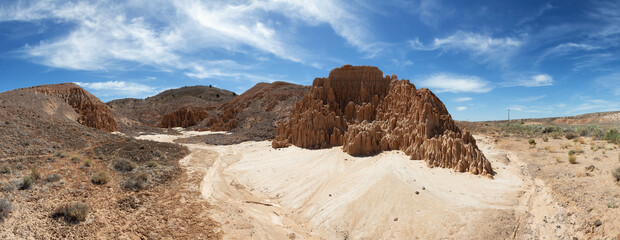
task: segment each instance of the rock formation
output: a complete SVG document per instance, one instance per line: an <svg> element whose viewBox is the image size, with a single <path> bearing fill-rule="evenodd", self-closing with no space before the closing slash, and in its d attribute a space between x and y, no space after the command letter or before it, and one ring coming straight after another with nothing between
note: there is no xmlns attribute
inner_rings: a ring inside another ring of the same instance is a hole
<svg viewBox="0 0 620 240"><path fill-rule="evenodd" d="M476 141L469 133L461 131L456 125L442 102L428 89L418 89L407 80L398 80L395 75L383 77L383 73L377 67L346 65L331 71L328 78L316 78L310 91L297 103L289 120L278 127L276 136L272 143L273 148L285 147L292 144L300 147L314 149L335 146L343 146L343 151L353 155L368 155L387 150L401 150L413 159L425 160L430 167L452 168L457 171L492 176L494 173L489 162L476 145Z"/></svg>
<svg viewBox="0 0 620 240"><path fill-rule="evenodd" d="M117 130L117 123L110 113L109 107L96 97L77 85L72 83L64 83L63 84L47 85L35 86L23 90L31 90L37 93L58 97L62 99L73 108L78 115L77 121L83 125L105 131L112 132Z"/></svg>
<svg viewBox="0 0 620 240"><path fill-rule="evenodd" d="M202 108L196 107L183 107L173 112L165 115L164 115L158 127L166 128L181 127L185 128L192 126L196 124L202 120L208 117L208 112Z"/></svg>

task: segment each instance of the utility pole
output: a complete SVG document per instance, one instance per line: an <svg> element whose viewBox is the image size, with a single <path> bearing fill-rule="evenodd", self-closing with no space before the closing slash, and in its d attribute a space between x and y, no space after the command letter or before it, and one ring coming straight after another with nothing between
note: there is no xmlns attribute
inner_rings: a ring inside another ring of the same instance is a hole
<svg viewBox="0 0 620 240"><path fill-rule="evenodd" d="M510 122L510 109L508 109L508 122Z"/></svg>

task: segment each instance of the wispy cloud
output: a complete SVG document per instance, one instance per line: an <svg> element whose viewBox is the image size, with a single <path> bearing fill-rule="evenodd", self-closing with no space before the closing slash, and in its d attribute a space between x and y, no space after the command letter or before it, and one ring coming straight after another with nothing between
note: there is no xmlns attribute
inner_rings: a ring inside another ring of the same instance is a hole
<svg viewBox="0 0 620 240"><path fill-rule="evenodd" d="M455 93L464 92L483 93L488 92L492 90L492 88L488 82L481 79L475 76L469 76L459 75L444 73L440 73L431 76L421 81L420 84L421 86L426 87L438 92L450 92Z"/></svg>
<svg viewBox="0 0 620 240"><path fill-rule="evenodd" d="M122 81L107 81L105 82L74 82L78 85L93 93L95 95L104 99L109 99L113 97L143 97L155 94L161 90L157 88L145 85L139 83Z"/></svg>
<svg viewBox="0 0 620 240"><path fill-rule="evenodd" d="M533 96L521 98L515 99L515 101L522 102L531 102L540 100L546 97L546 95L542 95L538 96Z"/></svg>
<svg viewBox="0 0 620 240"><path fill-rule="evenodd" d="M22 52L27 57L38 63L52 67L77 70L92 70L103 71L145 66L165 71L173 70L192 71L190 66L205 60L205 54L211 61L216 52L232 52L251 58L255 56L254 52L266 53L285 60L316 66L310 59L312 53L296 42L295 29L301 26L318 26L326 24L351 46L371 56L381 50L380 44L375 42L362 17L352 11L356 7L344 1L311 1L307 2L288 0L238 1L212 1L184 0L147 2L134 1L111 4L105 1L60 2L50 1L17 2L0 7L0 22L13 21L70 23L73 27L66 35L44 40L39 44L25 47Z"/></svg>
<svg viewBox="0 0 620 240"><path fill-rule="evenodd" d="M473 100L473 98L469 97L460 97L462 98L457 98L453 100L456 102L464 102Z"/></svg>
<svg viewBox="0 0 620 240"><path fill-rule="evenodd" d="M547 74L535 74L528 77L519 76L515 77L514 76L512 80L502 83L503 88L504 87L538 87L549 86L553 85L554 81L553 82L553 77Z"/></svg>
<svg viewBox="0 0 620 240"><path fill-rule="evenodd" d="M494 38L490 36L469 32L459 31L452 35L444 38L435 38L431 44L424 44L418 39L410 40L409 43L412 48L416 50L422 50L429 51L441 49L441 50L448 51L466 52L476 59L484 62L497 61L503 62L522 45L522 41L517 39L508 37L500 38Z"/></svg>
<svg viewBox="0 0 620 240"><path fill-rule="evenodd" d="M458 112L459 111L463 111L467 109L467 107L465 106L461 106L457 107Z"/></svg>

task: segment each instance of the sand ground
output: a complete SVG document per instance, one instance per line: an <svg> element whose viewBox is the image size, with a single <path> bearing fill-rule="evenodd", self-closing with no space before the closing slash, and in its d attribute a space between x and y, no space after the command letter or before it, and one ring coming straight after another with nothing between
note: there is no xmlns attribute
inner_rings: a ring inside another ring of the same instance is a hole
<svg viewBox="0 0 620 240"><path fill-rule="evenodd" d="M202 144L184 144L193 152L180 162L191 169L207 171L200 187L201 194L214 206L209 215L221 224L224 239L569 239L596 236L613 236L615 228L608 226L609 232L599 230L597 235L589 220L565 203L556 185L550 183L551 177L531 171L541 159L530 156L535 148L511 148L518 140L498 140L489 136L476 136L480 148L490 161L497 173L493 179L441 168L429 168L423 161L410 159L400 151L390 151L367 157L354 157L342 152L342 148L311 150L294 147L273 150L269 141L249 142L234 145L218 146ZM158 135L146 135L139 138L169 142L192 135L209 133L185 132L178 136ZM618 220L607 219L607 226Z"/></svg>

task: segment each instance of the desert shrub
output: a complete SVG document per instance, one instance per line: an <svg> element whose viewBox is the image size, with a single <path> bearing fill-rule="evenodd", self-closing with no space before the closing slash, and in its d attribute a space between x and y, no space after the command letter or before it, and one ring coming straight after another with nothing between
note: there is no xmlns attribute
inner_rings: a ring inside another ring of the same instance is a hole
<svg viewBox="0 0 620 240"><path fill-rule="evenodd" d="M604 140L606 140L611 143L620 143L620 132L615 128L614 128L607 131L604 136Z"/></svg>
<svg viewBox="0 0 620 240"><path fill-rule="evenodd" d="M578 138L578 142L581 144L585 144L585 139L583 138Z"/></svg>
<svg viewBox="0 0 620 240"><path fill-rule="evenodd" d="M108 177L106 172L102 171L91 176L91 182L98 185L106 184L108 181Z"/></svg>
<svg viewBox="0 0 620 240"><path fill-rule="evenodd" d="M548 142L549 138L546 136L545 135L542 139L544 142Z"/></svg>
<svg viewBox="0 0 620 240"><path fill-rule="evenodd" d="M565 134L565 138L569 140L575 139L575 138L579 136L573 132L569 132Z"/></svg>
<svg viewBox="0 0 620 240"><path fill-rule="evenodd" d="M0 174L10 174L11 172L11 171L10 167L5 165L5 166L0 167Z"/></svg>
<svg viewBox="0 0 620 240"><path fill-rule="evenodd" d="M534 146L536 145L536 143L534 139L529 139L528 141L529 145Z"/></svg>
<svg viewBox="0 0 620 240"><path fill-rule="evenodd" d="M52 217L62 217L65 221L75 223L85 221L87 216L89 212L89 207L85 203L77 202L73 202L68 204L63 205L56 209Z"/></svg>
<svg viewBox="0 0 620 240"><path fill-rule="evenodd" d="M62 177L58 174L52 174L48 176L45 180L47 182L56 182L60 180L61 178Z"/></svg>
<svg viewBox="0 0 620 240"><path fill-rule="evenodd" d="M159 158L160 158L164 155L163 154L161 151L157 150L153 152L153 155Z"/></svg>
<svg viewBox="0 0 620 240"><path fill-rule="evenodd" d="M90 159L86 159L88 160L84 161L84 166L89 167L93 166L92 165L92 161Z"/></svg>
<svg viewBox="0 0 620 240"><path fill-rule="evenodd" d="M620 167L616 168L616 169L612 171L612 175L613 175L616 181L620 181Z"/></svg>
<svg viewBox="0 0 620 240"><path fill-rule="evenodd" d="M7 200L3 198L4 199L0 199L0 222L2 222L9 214L12 210L12 203Z"/></svg>
<svg viewBox="0 0 620 240"><path fill-rule="evenodd" d="M57 157L62 158L68 158L69 156L67 153L63 152L58 152L54 155Z"/></svg>
<svg viewBox="0 0 620 240"><path fill-rule="evenodd" d="M152 161L147 163L147 167L152 168L157 167L160 165L156 162Z"/></svg>
<svg viewBox="0 0 620 240"><path fill-rule="evenodd" d="M601 139L603 136L603 131L601 127L596 125L589 125L587 126L579 127L576 131L578 132L580 136L587 137L591 137L595 139Z"/></svg>
<svg viewBox="0 0 620 240"><path fill-rule="evenodd" d="M570 164L571 163L572 164L576 164L577 162L576 156L574 155L570 155L568 160Z"/></svg>
<svg viewBox="0 0 620 240"><path fill-rule="evenodd" d="M123 188L130 190L140 190L145 188L146 187L149 176L148 174L144 173L138 173L140 174L135 174L125 181L123 185Z"/></svg>
<svg viewBox="0 0 620 240"><path fill-rule="evenodd" d="M124 159L120 159L115 161L113 166L115 170L120 171L132 171L136 166L136 164L128 160Z"/></svg>
<svg viewBox="0 0 620 240"><path fill-rule="evenodd" d="M22 178L20 185L20 190L24 190L28 189L32 186L33 182L33 181L32 177L28 175L23 177Z"/></svg>
<svg viewBox="0 0 620 240"><path fill-rule="evenodd" d="M551 133L556 132L558 133L562 130L559 127L555 126L547 126L542 129L542 133Z"/></svg>
<svg viewBox="0 0 620 240"><path fill-rule="evenodd" d="M75 156L71 158L71 161L76 164L80 163L81 162L81 158L80 158L76 156Z"/></svg>
<svg viewBox="0 0 620 240"><path fill-rule="evenodd" d="M574 150L569 150L568 155L571 156L575 155L576 153L576 151Z"/></svg>
<svg viewBox="0 0 620 240"><path fill-rule="evenodd" d="M35 167L31 168L30 178L31 176L32 180L36 181L40 179L41 177L41 175Z"/></svg>

